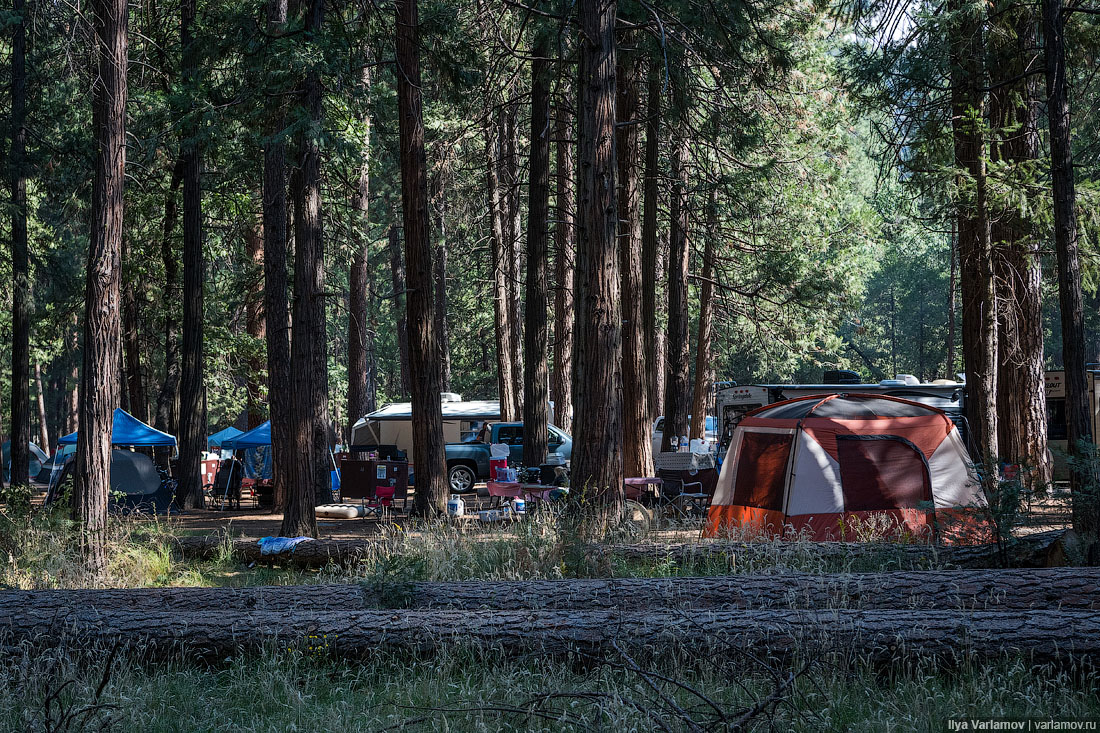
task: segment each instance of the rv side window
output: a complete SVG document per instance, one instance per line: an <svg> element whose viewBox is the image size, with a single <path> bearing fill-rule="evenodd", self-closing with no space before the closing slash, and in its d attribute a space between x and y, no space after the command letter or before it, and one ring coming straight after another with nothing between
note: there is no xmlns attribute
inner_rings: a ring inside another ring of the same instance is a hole
<svg viewBox="0 0 1100 733"><path fill-rule="evenodd" d="M1048 440L1064 440L1068 439L1068 430L1065 407L1066 403L1065 398L1053 398L1047 400Z"/></svg>

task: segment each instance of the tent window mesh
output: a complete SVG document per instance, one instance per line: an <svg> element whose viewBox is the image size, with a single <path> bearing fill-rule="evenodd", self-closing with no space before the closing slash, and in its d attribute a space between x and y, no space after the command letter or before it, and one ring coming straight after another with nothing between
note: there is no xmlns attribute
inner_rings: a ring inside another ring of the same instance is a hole
<svg viewBox="0 0 1100 733"><path fill-rule="evenodd" d="M735 481L733 504L771 510L783 511L783 493L789 457L794 437L789 434L747 432L743 434Z"/></svg>
<svg viewBox="0 0 1100 733"><path fill-rule="evenodd" d="M846 511L875 511L899 508L918 508L921 504L932 500L929 472L923 456L917 448L906 439L889 436L840 436L836 437L842 487Z"/></svg>

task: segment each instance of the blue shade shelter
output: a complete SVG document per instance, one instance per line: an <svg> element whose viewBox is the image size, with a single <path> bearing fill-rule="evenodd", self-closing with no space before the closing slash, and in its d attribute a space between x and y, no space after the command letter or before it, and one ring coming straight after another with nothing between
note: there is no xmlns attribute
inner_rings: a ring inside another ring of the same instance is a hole
<svg viewBox="0 0 1100 733"><path fill-rule="evenodd" d="M113 415L113 422L111 440L112 445L141 447L176 446L177 442L175 437L147 425L120 408L115 408ZM59 445L77 444L77 431L59 439Z"/></svg>
<svg viewBox="0 0 1100 733"><path fill-rule="evenodd" d="M227 440L223 440L221 444L223 448L235 450L240 450L270 446L271 442L270 420L249 431L239 434L235 437Z"/></svg>
<svg viewBox="0 0 1100 733"><path fill-rule="evenodd" d="M214 434L209 436L207 440L209 450L215 450L220 448L227 442L245 433L234 427L227 427L227 428Z"/></svg>

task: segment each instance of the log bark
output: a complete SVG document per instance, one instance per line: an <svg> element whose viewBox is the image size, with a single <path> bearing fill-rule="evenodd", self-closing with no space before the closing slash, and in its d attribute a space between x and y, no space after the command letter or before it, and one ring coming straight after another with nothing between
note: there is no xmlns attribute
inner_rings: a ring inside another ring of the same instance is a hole
<svg viewBox="0 0 1100 733"><path fill-rule="evenodd" d="M13 653L29 644L42 647L62 644L90 648L120 645L148 658L199 658L215 660L276 647L336 657L363 658L377 654L380 649L428 653L448 647L490 648L508 655L596 655L613 651L649 656L671 653L713 655L716 644L751 648L757 657L782 659L824 653L879 662L893 662L909 656L951 663L1019 655L1033 663L1096 659L1100 654L1100 612L1088 610L968 611L944 610L765 610L699 611L689 615L680 610L639 610L625 618L621 610L539 611L394 610L248 611L233 614L211 613L208 608L196 613L125 611L106 613L100 609L68 605L45 617L26 608L0 611L4 652Z"/></svg>
<svg viewBox="0 0 1100 733"><path fill-rule="evenodd" d="M193 102L186 103L181 148L183 176L183 300L180 421L179 426L179 465L176 504L185 511L203 504L201 468L202 455L206 447L206 403L204 397L204 363L203 350L204 304L203 225L201 179L202 158L198 143L198 124ZM181 76L186 89L193 93L198 73L199 52L194 35L196 0L185 0L181 4L181 37L182 51Z"/></svg>
<svg viewBox="0 0 1100 733"><path fill-rule="evenodd" d="M554 360L551 392L555 407L554 423L567 433L572 433L572 389L574 334L574 299L573 294L575 251L575 175L573 149L574 143L572 125L568 111L560 104L556 109L556 220L554 229L555 245Z"/></svg>
<svg viewBox="0 0 1100 733"><path fill-rule="evenodd" d="M80 528L81 553L88 572L94 577L106 571L106 534L113 412L119 401L121 243L123 235L124 189L126 155L127 43L128 7L125 0L96 0L93 6L97 66L92 96L94 136L96 144L86 282L85 313L78 436L74 476L73 517Z"/></svg>
<svg viewBox="0 0 1100 733"><path fill-rule="evenodd" d="M585 548L585 553L595 560L614 557L627 560L693 562L721 561L737 566L766 564L771 567L795 559L839 562L858 561L889 563L900 569L918 569L937 566L969 569L1001 567L1005 560L1013 567L1049 567L1065 564L1064 529L1027 536L1019 540L1004 553L997 545L951 546L908 545L883 543L800 543L704 542L672 544L594 545ZM231 542L233 557L242 562L266 562L317 568L329 564L354 564L378 549L376 540L317 540L300 544L290 553L262 556L255 539L238 539ZM184 557L199 559L214 559L222 552L225 538L219 535L179 537L174 542L174 550Z"/></svg>
<svg viewBox="0 0 1100 733"><path fill-rule="evenodd" d="M622 428L622 330L620 274L617 245L616 148L615 142L616 48L614 29L617 12L617 0L591 0L580 5L580 35L579 182L575 373L573 399L575 414L571 502L586 503L597 524L617 516L623 501Z"/></svg>
<svg viewBox="0 0 1100 733"><path fill-rule="evenodd" d="M547 271L549 230L550 164L550 44L543 34L533 45L531 104L531 149L529 159L529 175L527 247L524 318L524 345L523 414L524 426L523 465L538 466L545 463L548 449L549 396L547 313Z"/></svg>
<svg viewBox="0 0 1100 733"><path fill-rule="evenodd" d="M673 181L671 216L672 224L667 271L668 287L667 371L665 383L664 426L661 447L662 453L672 450L672 439L687 436L690 405L689 363L688 298L687 286L688 268L688 230L690 218L687 188L686 157L688 153L686 141L679 139L676 143L672 157Z"/></svg>
<svg viewBox="0 0 1100 733"><path fill-rule="evenodd" d="M70 607L98 608L104 612L160 612L199 613L215 608L220 612L323 612L337 609L349 612L392 608L512 611L531 610L577 611L682 609L701 610L756 609L981 610L1046 609L1100 610L1100 568L1058 568L1054 569L931 571L822 575L811 574L739 575L709 577L430 582L229 588L162 588L11 591L0 594L0 613L32 612L48 619Z"/></svg>
<svg viewBox="0 0 1100 733"><path fill-rule="evenodd" d="M623 433L622 439L624 476L640 477L653 475L653 465L648 376L650 372L645 345L644 320L644 275L642 254L638 160L641 156L639 126L640 101L638 88L642 60L636 56L620 59L617 72L617 138L616 142L618 185L619 255L621 275L622 329Z"/></svg>
<svg viewBox="0 0 1100 733"><path fill-rule="evenodd" d="M1066 393L1066 411L1069 454L1078 457L1081 445L1093 443L1086 374L1084 316L1082 300L1080 253L1076 215L1075 186L1065 52L1065 10L1062 0L1042 0L1042 9L1050 142L1050 166L1053 198L1054 234L1057 263ZM1085 489L1095 478L1079 470L1072 473L1074 529L1093 541L1100 532L1100 502Z"/></svg>
<svg viewBox="0 0 1100 733"><path fill-rule="evenodd" d="M17 19L13 26L11 65L11 140L9 166L11 193L12 324L11 377L10 479L13 486L28 486L30 481L29 471L30 413L30 293L27 219L28 213L27 192L26 129L26 42L27 12L24 0L13 0L12 12Z"/></svg>
<svg viewBox="0 0 1100 733"><path fill-rule="evenodd" d="M445 510L447 483L442 425L439 359L439 344L433 327L432 262L430 239L426 165L419 50L419 24L417 0L398 0L395 7L401 179L406 260L408 271L408 287L409 365L410 369L414 444L415 490L413 512L421 517L439 514Z"/></svg>

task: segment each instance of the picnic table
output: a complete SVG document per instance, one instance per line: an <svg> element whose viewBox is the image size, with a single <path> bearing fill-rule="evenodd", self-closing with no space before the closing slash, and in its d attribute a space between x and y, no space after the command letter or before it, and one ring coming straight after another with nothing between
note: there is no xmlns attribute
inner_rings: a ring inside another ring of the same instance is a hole
<svg viewBox="0 0 1100 733"><path fill-rule="evenodd" d="M486 484L490 496L498 501L503 498L523 498L527 501L543 501L551 498L551 493L557 491L568 491L559 487L535 483L490 481Z"/></svg>

